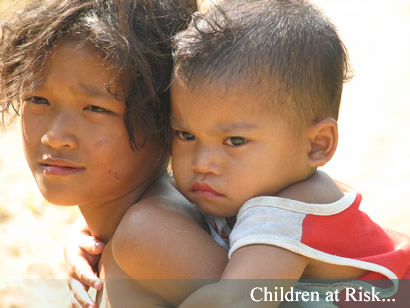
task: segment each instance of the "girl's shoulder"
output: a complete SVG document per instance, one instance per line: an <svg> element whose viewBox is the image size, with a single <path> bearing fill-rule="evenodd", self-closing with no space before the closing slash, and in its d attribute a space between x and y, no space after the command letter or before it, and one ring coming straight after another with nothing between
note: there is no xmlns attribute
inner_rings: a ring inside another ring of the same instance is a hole
<svg viewBox="0 0 410 308"><path fill-rule="evenodd" d="M131 279L150 281L157 279L170 279L174 281L181 279L210 279L219 278L225 266L227 258L225 250L212 240L208 232L201 227L196 216L200 213L171 185L162 186L159 182L159 186L151 188L140 201L135 204L126 212L111 241L111 248L114 261ZM171 294L167 293L166 290L155 290L155 293L164 298L169 302L178 305L187 296L194 291L191 287L187 288L181 288ZM150 292L153 286L148 285L144 287Z"/></svg>
<svg viewBox="0 0 410 308"><path fill-rule="evenodd" d="M205 230L207 230L206 224L198 208L183 196L175 187L171 177L171 179L167 176L163 176L153 183L140 200L128 210L129 214L136 213L142 210L147 211L154 215L159 215L178 214L187 217L200 226Z"/></svg>
<svg viewBox="0 0 410 308"><path fill-rule="evenodd" d="M131 277L148 278L180 278L184 275L190 276L194 273L184 273L181 269L190 259L203 258L197 254L205 254L207 247L218 246L209 235L208 228L196 207L189 202L165 179L153 185L136 204L130 207L123 217L112 239L112 248L114 257L119 265L129 273Z"/></svg>

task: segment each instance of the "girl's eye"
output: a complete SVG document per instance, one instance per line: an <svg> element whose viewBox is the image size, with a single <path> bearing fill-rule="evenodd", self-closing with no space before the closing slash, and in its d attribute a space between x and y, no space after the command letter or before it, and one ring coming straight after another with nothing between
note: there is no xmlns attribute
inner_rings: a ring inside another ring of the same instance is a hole
<svg viewBox="0 0 410 308"><path fill-rule="evenodd" d="M195 136L189 133L190 132L175 130L174 135L175 135L182 140L186 141L190 141L195 140Z"/></svg>
<svg viewBox="0 0 410 308"><path fill-rule="evenodd" d="M33 96L24 99L24 102L36 104L41 105L48 105L50 104L48 100L42 97Z"/></svg>
<svg viewBox="0 0 410 308"><path fill-rule="evenodd" d="M110 112L110 111L104 108L97 106L93 105L91 105L87 107L86 106L85 110L88 110L92 112L99 113L106 113Z"/></svg>
<svg viewBox="0 0 410 308"><path fill-rule="evenodd" d="M229 145L227 146L232 146L234 147L243 145L249 141L245 138L241 137L236 137L236 136L234 137L229 137L225 140L224 144Z"/></svg>

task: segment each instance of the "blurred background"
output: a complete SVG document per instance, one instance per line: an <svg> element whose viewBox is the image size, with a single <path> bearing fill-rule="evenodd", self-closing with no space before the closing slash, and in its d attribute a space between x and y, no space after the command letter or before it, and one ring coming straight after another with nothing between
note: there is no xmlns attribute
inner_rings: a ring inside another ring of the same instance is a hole
<svg viewBox="0 0 410 308"><path fill-rule="evenodd" d="M355 76L344 88L339 121L340 137L338 149L333 159L324 169L333 177L350 185L363 194L362 208L376 221L410 235L410 59L410 2L406 0L383 1L379 0L314 0L336 25L349 52ZM68 293L66 287L62 245L63 236L80 212L74 207L59 207L46 203L39 193L25 161L20 139L18 120L12 126L0 132L0 308L41 307L65 307ZM12 1L0 0L0 21L4 20ZM21 6L26 1L13 1Z"/></svg>

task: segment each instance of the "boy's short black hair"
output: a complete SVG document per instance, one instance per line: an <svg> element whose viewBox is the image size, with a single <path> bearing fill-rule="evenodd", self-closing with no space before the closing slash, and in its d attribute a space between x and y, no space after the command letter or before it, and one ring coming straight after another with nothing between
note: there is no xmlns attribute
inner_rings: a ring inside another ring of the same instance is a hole
<svg viewBox="0 0 410 308"><path fill-rule="evenodd" d="M319 10L307 1L301 0L240 0L222 2L203 15L199 14L195 15L188 29L175 36L176 49L174 54L175 68L174 75L192 89L211 83L229 90L236 87L255 93L266 96L273 105L284 113L292 124L299 126L307 122L313 122L326 117L338 118L343 82L350 77L348 56L334 26Z"/></svg>
<svg viewBox="0 0 410 308"><path fill-rule="evenodd" d="M190 16L196 7L194 0L84 0L80 1L64 0L33 0L6 23L2 24L0 42L0 111L3 117L9 112L11 107L17 112L20 107L22 90L34 84L48 56L59 39L71 38L81 43L90 43L105 55L105 59L114 75L115 80L122 84L120 90L116 87L109 88L113 94L125 99L126 105L125 125L129 134L131 146L136 149L143 144L135 140L136 129L142 129L145 137L154 136L167 141L169 110L169 84L172 68L171 36L186 27Z"/></svg>

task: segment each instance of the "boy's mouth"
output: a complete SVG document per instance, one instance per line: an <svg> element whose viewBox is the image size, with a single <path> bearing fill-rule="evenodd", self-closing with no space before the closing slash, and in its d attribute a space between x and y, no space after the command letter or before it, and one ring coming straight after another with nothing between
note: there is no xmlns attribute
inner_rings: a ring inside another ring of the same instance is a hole
<svg viewBox="0 0 410 308"><path fill-rule="evenodd" d="M224 195L219 193L212 188L212 187L205 183L201 182L194 182L192 186L191 187L191 191L198 195L208 197L223 197Z"/></svg>

